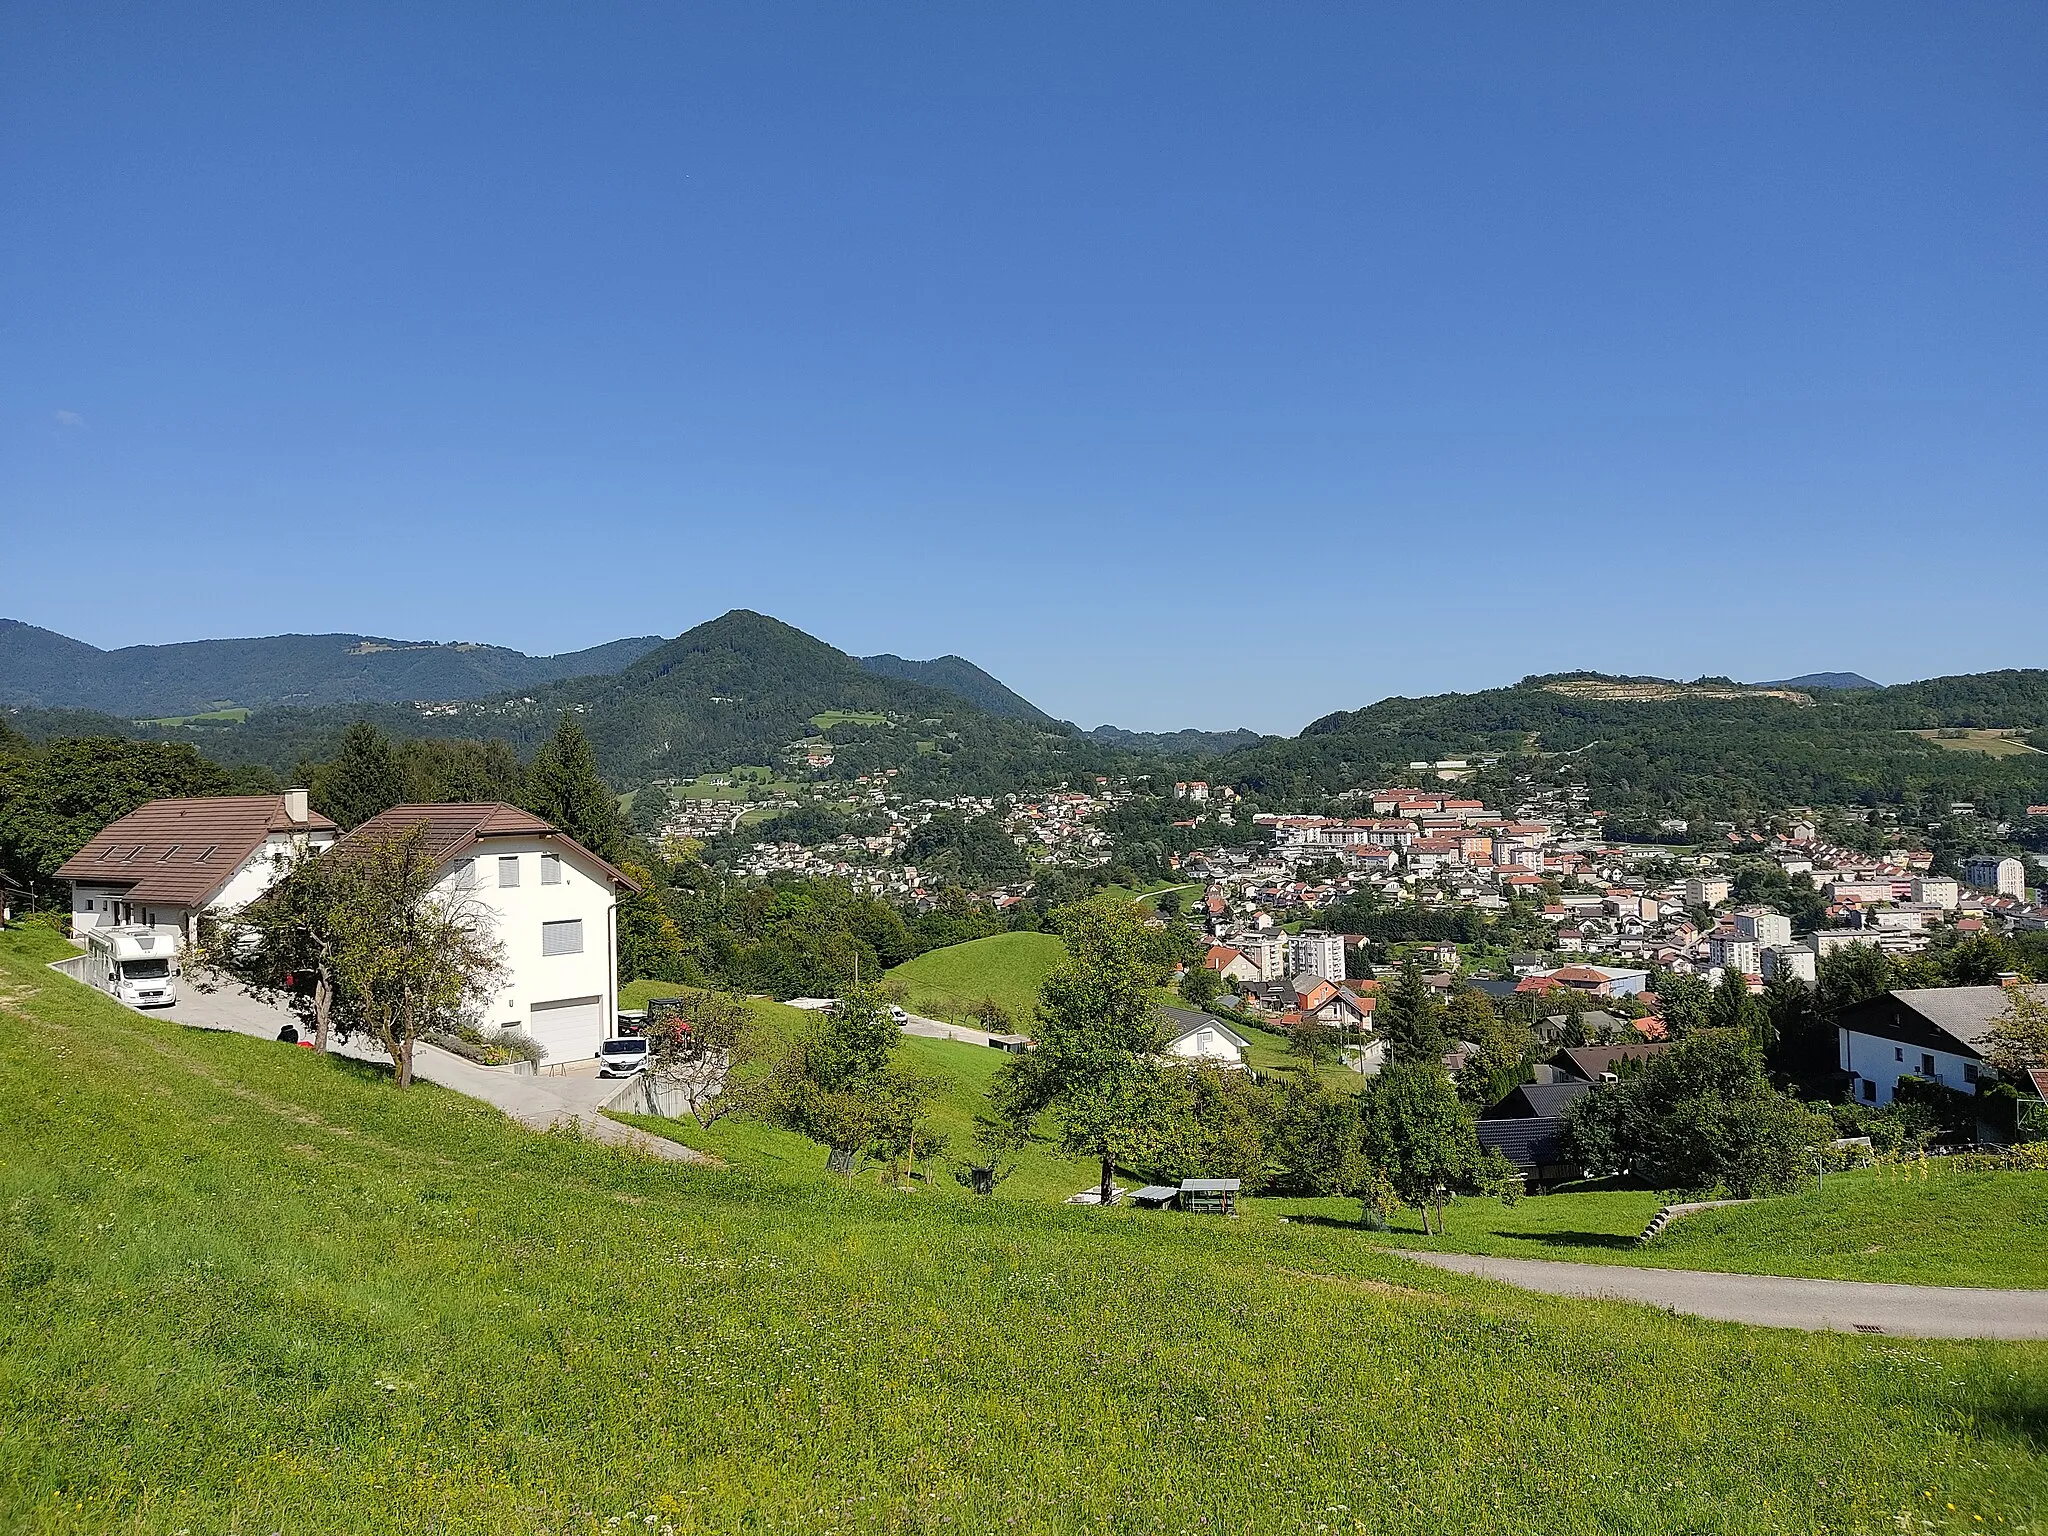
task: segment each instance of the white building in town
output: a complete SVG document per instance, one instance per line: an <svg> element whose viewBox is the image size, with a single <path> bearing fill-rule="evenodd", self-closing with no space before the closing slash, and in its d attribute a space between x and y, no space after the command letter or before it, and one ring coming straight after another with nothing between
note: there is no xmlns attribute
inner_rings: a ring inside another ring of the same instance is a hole
<svg viewBox="0 0 2048 1536"><path fill-rule="evenodd" d="M1343 938L1340 934L1314 930L1307 930L1293 937L1285 967L1288 973L1306 972L1341 983L1345 978L1345 959Z"/></svg>
<svg viewBox="0 0 2048 1536"><path fill-rule="evenodd" d="M2025 894L2025 866L2017 857L1979 856L1966 860L1963 867L1964 880L1971 885L2013 898L2023 898Z"/></svg>
<svg viewBox="0 0 2048 1536"><path fill-rule="evenodd" d="M1790 918L1767 908L1750 908L1737 913L1735 920L1737 931L1764 946L1784 946L1792 943L1792 927Z"/></svg>
<svg viewBox="0 0 2048 1536"><path fill-rule="evenodd" d="M540 1043L550 1062L589 1059L615 1027L618 1003L617 906L621 894L638 889L624 873L542 819L504 803L402 806L378 815L349 833L336 850L344 856L351 846L424 827L427 847L442 868L437 890L445 900L474 909L502 946L505 969L498 992L482 1006L478 1022L488 1029L522 1032Z"/></svg>

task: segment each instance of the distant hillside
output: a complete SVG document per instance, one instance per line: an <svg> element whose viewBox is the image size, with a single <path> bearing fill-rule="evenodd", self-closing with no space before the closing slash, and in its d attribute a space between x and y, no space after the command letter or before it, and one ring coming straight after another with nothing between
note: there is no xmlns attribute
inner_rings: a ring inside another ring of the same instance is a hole
<svg viewBox="0 0 2048 1536"><path fill-rule="evenodd" d="M615 672L661 643L659 636L623 639L578 652L542 658L491 645L408 641L352 634L300 635L201 641L106 650L18 621L0 619L0 707L90 710L134 718L176 717L230 705L252 708L463 699L521 689L574 677Z"/></svg>
<svg viewBox="0 0 2048 1536"><path fill-rule="evenodd" d="M919 662L887 653L858 659L858 666L877 675L940 689L992 715L1042 724L1056 724L1055 719L977 666L954 654Z"/></svg>
<svg viewBox="0 0 2048 1536"><path fill-rule="evenodd" d="M1884 686L1857 673L1851 672L1820 672L1772 682L1760 683L1756 687L1806 691L1819 690L1852 691L1878 689Z"/></svg>
<svg viewBox="0 0 2048 1536"><path fill-rule="evenodd" d="M1188 729L1167 733L1130 731L1104 724L1081 733L1089 740L1135 752L1164 756L1221 756L1271 739L1251 730L1207 731Z"/></svg>
<svg viewBox="0 0 2048 1536"><path fill-rule="evenodd" d="M831 752L835 778L894 769L908 781L959 792L993 793L1078 772L1108 772L1128 760L1128 754L1087 741L1068 726L1008 718L980 709L947 690L876 673L848 654L769 616L738 609L667 642L612 676L572 680L531 691L530 696L441 706L431 725L438 734L499 735L524 743L544 732L563 709L576 709L607 773L624 787L658 777L687 776L735 764L783 764L793 743L809 741Z"/></svg>
<svg viewBox="0 0 2048 1536"><path fill-rule="evenodd" d="M1209 775L1273 797L1304 798L1365 784L1413 782L1412 762L1496 753L1538 778L1568 779L1585 788L1590 804L1623 822L1637 816L1683 814L1695 822L1735 818L1801 804L1975 804L1980 814L2024 820L2027 805L2048 803L2048 750L2000 757L1948 750L1912 732L1948 727L2018 730L2048 749L2048 670L2013 670L1856 690L1747 689L1718 678L1691 683L1582 674L1528 678L1511 687L1414 699L1396 698L1318 719L1292 740L1268 742L1213 763Z"/></svg>

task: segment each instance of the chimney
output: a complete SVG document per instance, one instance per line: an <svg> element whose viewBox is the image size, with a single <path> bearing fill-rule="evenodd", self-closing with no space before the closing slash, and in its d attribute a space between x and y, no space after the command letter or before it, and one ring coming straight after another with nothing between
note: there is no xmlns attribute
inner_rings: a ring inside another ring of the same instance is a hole
<svg viewBox="0 0 2048 1536"><path fill-rule="evenodd" d="M288 819L294 824L305 824L309 819L309 792L303 788L291 788L283 792L284 809Z"/></svg>

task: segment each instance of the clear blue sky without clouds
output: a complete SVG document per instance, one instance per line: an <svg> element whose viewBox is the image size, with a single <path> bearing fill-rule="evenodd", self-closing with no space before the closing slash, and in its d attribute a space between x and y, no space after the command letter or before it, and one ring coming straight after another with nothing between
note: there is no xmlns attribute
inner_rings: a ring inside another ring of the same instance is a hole
<svg viewBox="0 0 2048 1536"><path fill-rule="evenodd" d="M1327 710L1568 668L1754 678L1849 667L1885 680L2048 661L2041 604L2048 476L2048 6L2014 5L507 5L13 5L0 35L0 611L104 645L290 630L489 640L550 653L756 607L854 652L964 653L1065 718L1292 730Z"/></svg>

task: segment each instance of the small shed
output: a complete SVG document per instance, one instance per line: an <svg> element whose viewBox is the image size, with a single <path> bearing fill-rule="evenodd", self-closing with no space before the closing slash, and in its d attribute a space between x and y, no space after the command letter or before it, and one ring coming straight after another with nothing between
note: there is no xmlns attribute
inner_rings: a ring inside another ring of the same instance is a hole
<svg viewBox="0 0 2048 1536"><path fill-rule="evenodd" d="M1009 1053L1020 1054L1030 1050L1031 1040L1026 1035L990 1033L987 1040L989 1046Z"/></svg>
<svg viewBox="0 0 2048 1536"><path fill-rule="evenodd" d="M1190 1213L1236 1216L1241 1182L1238 1178L1224 1179L1185 1179L1179 1186L1180 1209Z"/></svg>
<svg viewBox="0 0 2048 1536"><path fill-rule="evenodd" d="M1177 1186L1148 1185L1133 1192L1128 1198L1131 1203L1149 1209L1163 1209L1178 1203L1181 1191Z"/></svg>

